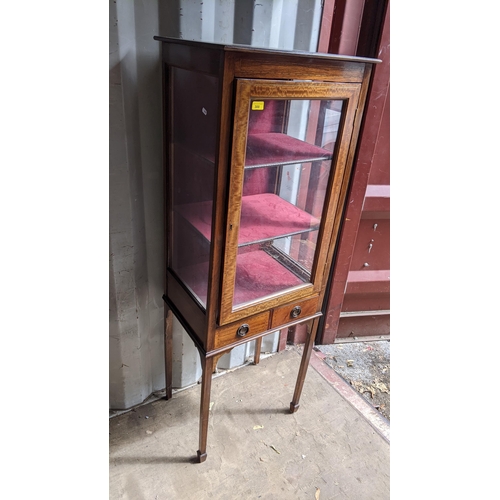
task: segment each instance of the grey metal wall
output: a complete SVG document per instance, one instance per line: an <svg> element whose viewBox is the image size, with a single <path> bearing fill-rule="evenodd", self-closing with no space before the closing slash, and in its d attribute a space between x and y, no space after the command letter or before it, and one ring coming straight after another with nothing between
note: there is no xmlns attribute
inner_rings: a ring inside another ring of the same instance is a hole
<svg viewBox="0 0 500 500"><path fill-rule="evenodd" d="M163 245L160 45L152 36L159 35L221 43L238 43L276 48L315 51L318 43L322 0L186 0L135 2L124 0L110 0L110 89L109 93L110 165L109 219L110 237L110 301L109 388L111 409L126 409L142 402L153 392L164 388L163 345ZM177 322L174 327L174 387L182 387L195 383L201 374L197 351ZM220 359L219 365L229 368L242 363L253 352L251 343ZM264 340L264 350L275 351L277 347L277 334Z"/></svg>

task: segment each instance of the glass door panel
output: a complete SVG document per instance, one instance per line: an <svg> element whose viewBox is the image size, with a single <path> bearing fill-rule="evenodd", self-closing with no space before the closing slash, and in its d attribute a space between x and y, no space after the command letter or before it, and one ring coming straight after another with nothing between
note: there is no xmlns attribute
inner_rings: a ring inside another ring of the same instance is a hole
<svg viewBox="0 0 500 500"><path fill-rule="evenodd" d="M235 286L232 307L237 308L312 282L311 278L332 164L343 108L343 100L319 99L269 99L255 98L250 100L245 156L235 276Z"/></svg>

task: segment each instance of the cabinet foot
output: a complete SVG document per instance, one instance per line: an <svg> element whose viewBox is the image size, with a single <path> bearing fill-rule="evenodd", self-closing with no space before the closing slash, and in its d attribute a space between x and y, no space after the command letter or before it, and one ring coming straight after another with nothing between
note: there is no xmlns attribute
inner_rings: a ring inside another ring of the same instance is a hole
<svg viewBox="0 0 500 500"><path fill-rule="evenodd" d="M197 462L199 463L203 463L207 458L207 452L201 453L199 449L197 452Z"/></svg>

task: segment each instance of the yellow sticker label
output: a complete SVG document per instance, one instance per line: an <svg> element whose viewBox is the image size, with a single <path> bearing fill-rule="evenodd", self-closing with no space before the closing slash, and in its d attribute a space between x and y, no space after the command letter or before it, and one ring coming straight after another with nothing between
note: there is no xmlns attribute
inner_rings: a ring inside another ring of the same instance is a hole
<svg viewBox="0 0 500 500"><path fill-rule="evenodd" d="M264 101L253 101L252 104L252 110L264 110Z"/></svg>

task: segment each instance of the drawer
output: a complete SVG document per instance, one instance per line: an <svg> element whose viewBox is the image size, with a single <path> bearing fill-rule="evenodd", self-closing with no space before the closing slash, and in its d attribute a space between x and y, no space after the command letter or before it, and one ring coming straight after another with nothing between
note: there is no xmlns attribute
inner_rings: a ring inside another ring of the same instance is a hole
<svg viewBox="0 0 500 500"><path fill-rule="evenodd" d="M293 303L274 309L272 314L271 329L300 319L305 318L318 312L317 308L319 307L318 301L318 297L314 297L314 298Z"/></svg>
<svg viewBox="0 0 500 500"><path fill-rule="evenodd" d="M243 320L226 325L217 329L215 335L214 348L216 349L244 339L248 339L259 333L266 331L269 327L270 312L268 311Z"/></svg>

